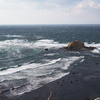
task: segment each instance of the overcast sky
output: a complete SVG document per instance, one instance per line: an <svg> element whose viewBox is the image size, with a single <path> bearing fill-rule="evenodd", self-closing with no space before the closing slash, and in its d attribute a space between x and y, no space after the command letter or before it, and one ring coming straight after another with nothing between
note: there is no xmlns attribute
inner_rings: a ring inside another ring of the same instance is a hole
<svg viewBox="0 0 100 100"><path fill-rule="evenodd" d="M100 0L0 0L0 24L100 24Z"/></svg>

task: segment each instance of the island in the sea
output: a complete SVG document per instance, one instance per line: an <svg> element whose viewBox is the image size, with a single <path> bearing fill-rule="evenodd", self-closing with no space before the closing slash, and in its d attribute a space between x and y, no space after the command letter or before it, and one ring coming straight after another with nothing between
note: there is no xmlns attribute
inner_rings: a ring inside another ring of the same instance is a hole
<svg viewBox="0 0 100 100"><path fill-rule="evenodd" d="M83 51L94 50L96 48L94 47L86 47L84 44L84 42L79 41L75 40L77 41L74 41L68 44L68 46L60 48L62 49L74 51Z"/></svg>

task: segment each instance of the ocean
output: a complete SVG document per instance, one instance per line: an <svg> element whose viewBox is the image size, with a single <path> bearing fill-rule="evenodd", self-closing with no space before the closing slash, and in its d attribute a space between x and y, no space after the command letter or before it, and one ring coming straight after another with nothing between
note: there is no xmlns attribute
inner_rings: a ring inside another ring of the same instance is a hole
<svg viewBox="0 0 100 100"><path fill-rule="evenodd" d="M26 92L29 92L38 88L46 84L61 78L62 77L69 74L73 72L81 73L82 76L83 74L83 79L86 80L92 79L93 80L100 77L100 25L0 25L0 91L1 91L9 96L21 95L22 94ZM91 51L70 51L59 49L62 47L67 46L69 42L76 41L74 40L82 41L84 42L86 46L92 46L97 48ZM85 73L87 73L86 76L85 75L84 77ZM48 49L47 51L44 49Z"/></svg>

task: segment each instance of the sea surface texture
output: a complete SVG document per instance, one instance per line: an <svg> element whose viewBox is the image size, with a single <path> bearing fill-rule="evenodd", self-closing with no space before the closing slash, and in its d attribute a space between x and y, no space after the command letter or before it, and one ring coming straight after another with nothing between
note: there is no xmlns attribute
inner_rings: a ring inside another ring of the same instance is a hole
<svg viewBox="0 0 100 100"><path fill-rule="evenodd" d="M10 96L20 95L26 92L31 92L29 91L34 90L48 83L58 79L73 72L82 73L79 75L83 75L83 79L86 80L92 79L93 80L100 77L100 25L12 25L8 26L4 25L0 27L0 91L2 91L6 94ZM59 49L62 47L67 46L69 42L76 41L74 40L82 41L84 42L86 46L92 46L97 48L91 51L70 51ZM85 74L86 72L86 76L84 76ZM44 50L47 49L49 50Z"/></svg>

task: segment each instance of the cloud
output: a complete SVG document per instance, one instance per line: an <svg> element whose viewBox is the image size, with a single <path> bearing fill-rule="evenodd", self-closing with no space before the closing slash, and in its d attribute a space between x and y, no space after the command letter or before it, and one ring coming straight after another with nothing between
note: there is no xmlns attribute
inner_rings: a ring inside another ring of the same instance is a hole
<svg viewBox="0 0 100 100"><path fill-rule="evenodd" d="M3 24L73 24L90 23L100 23L99 19L100 17L100 0L0 0L0 23Z"/></svg>
<svg viewBox="0 0 100 100"><path fill-rule="evenodd" d="M58 7L68 7L73 6L78 2L80 2L80 0L0 0L2 1L2 5L5 6L10 5L13 9L13 6L19 6L17 5L22 6L21 4L23 4L28 3L26 4L30 6L30 4L35 4L33 3L37 4L37 7L35 8L40 9L54 9Z"/></svg>
<svg viewBox="0 0 100 100"><path fill-rule="evenodd" d="M93 8L100 8L100 1L96 0L95 1L93 0L84 0L80 2L79 2L77 6L77 7L84 8L89 8L86 10Z"/></svg>
<svg viewBox="0 0 100 100"><path fill-rule="evenodd" d="M89 23L93 24L94 22L94 24L98 23L99 24L100 23L99 19L100 15L100 9L99 4L100 6L100 1L98 0L84 0L80 2L76 5L76 6L72 12L73 12L73 14L77 15L78 18L84 21L82 22L84 23ZM83 21L79 21L81 22Z"/></svg>
<svg viewBox="0 0 100 100"><path fill-rule="evenodd" d="M98 1L99 2L91 1L89 4L90 7L95 8L100 8L100 2Z"/></svg>
<svg viewBox="0 0 100 100"><path fill-rule="evenodd" d="M58 4L62 6L65 6L63 5L68 6L75 5L76 3L82 1L80 0L48 0L48 2Z"/></svg>

